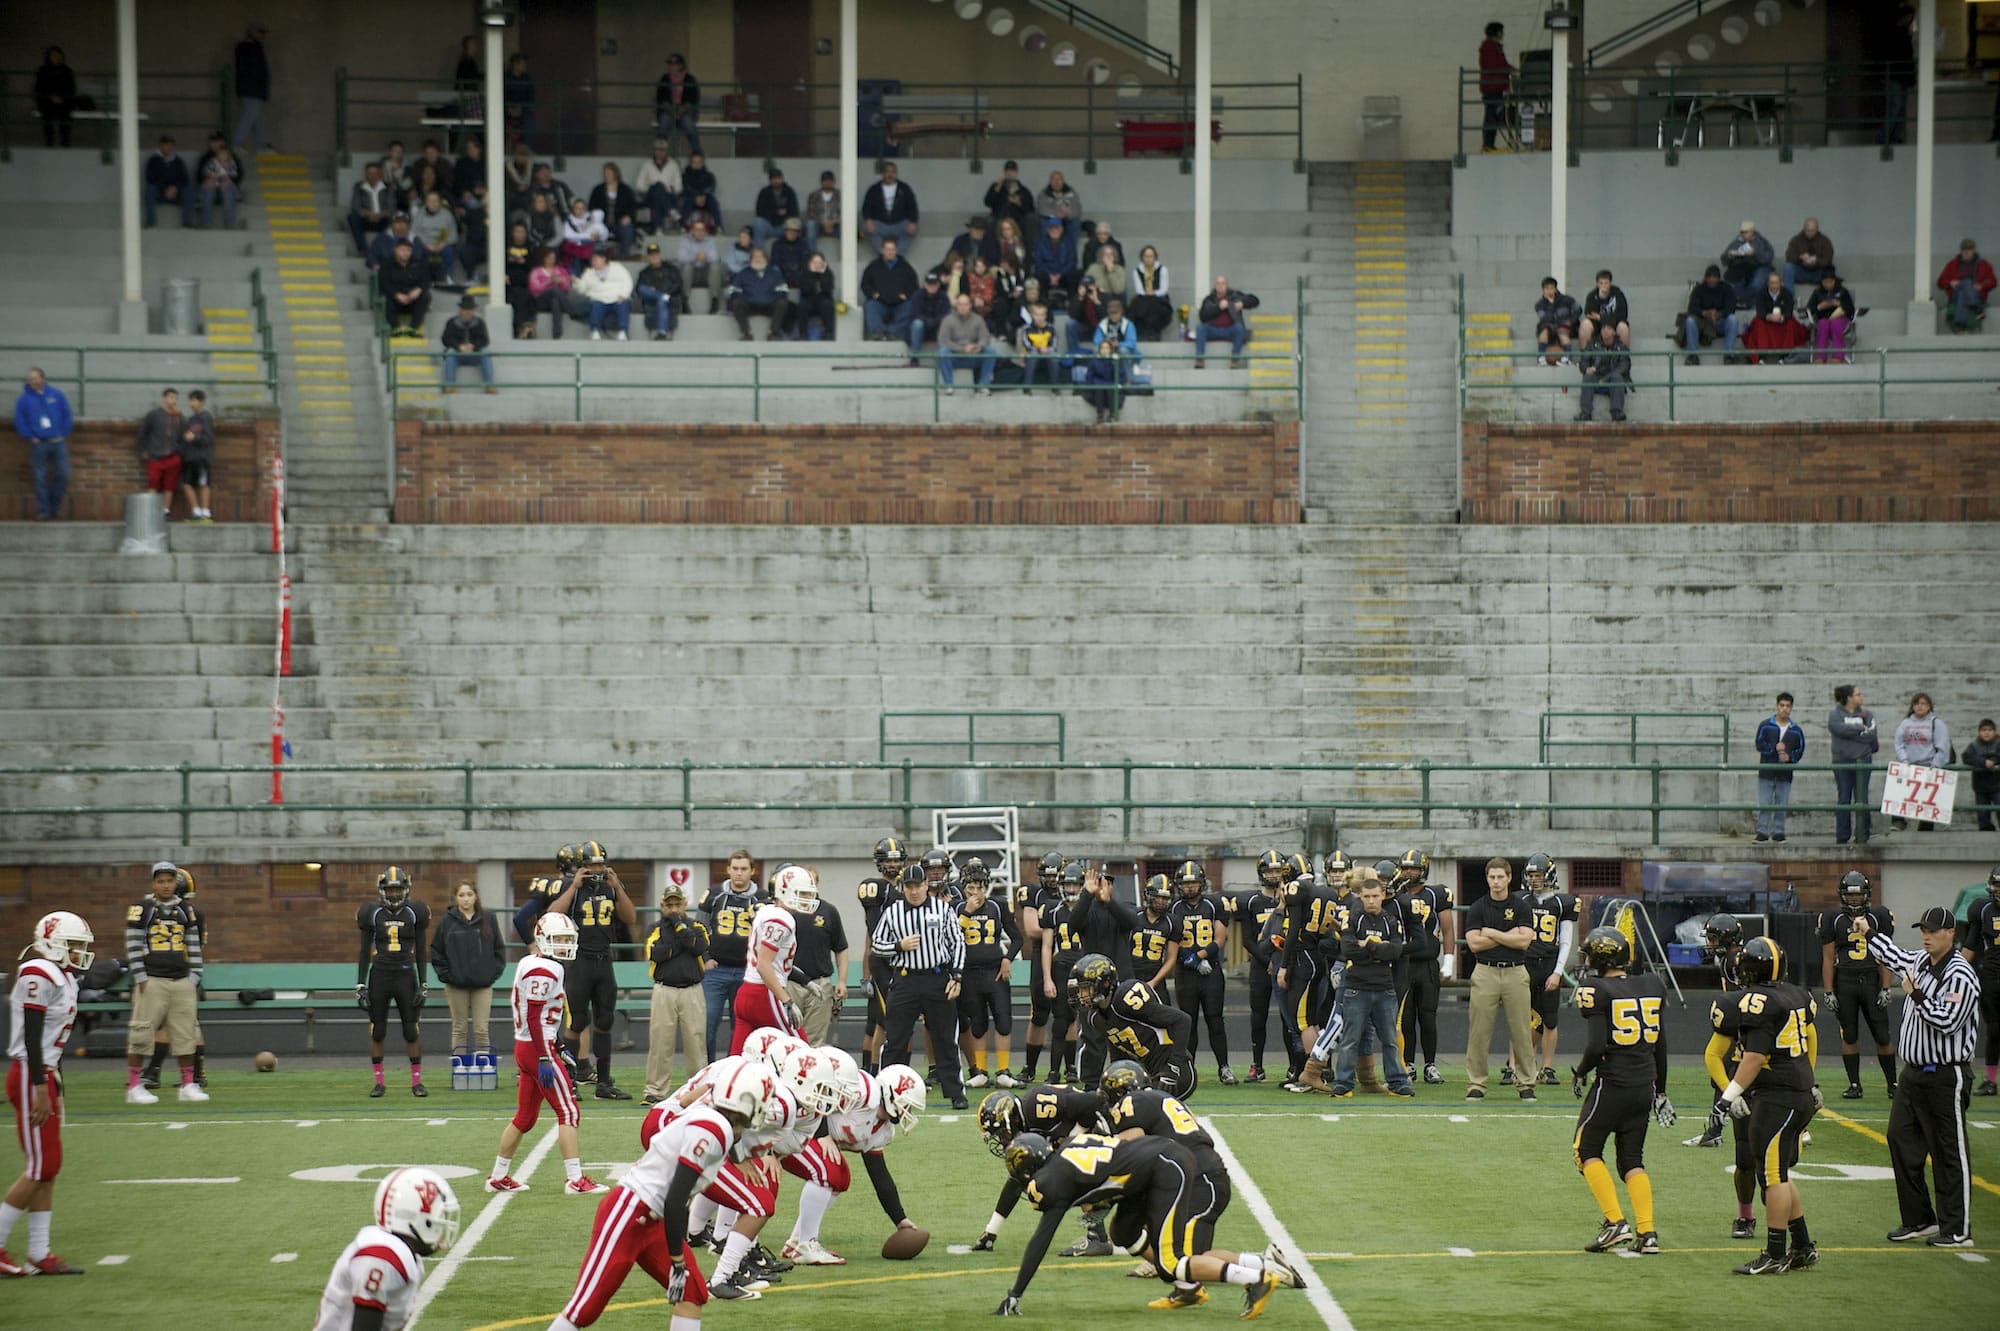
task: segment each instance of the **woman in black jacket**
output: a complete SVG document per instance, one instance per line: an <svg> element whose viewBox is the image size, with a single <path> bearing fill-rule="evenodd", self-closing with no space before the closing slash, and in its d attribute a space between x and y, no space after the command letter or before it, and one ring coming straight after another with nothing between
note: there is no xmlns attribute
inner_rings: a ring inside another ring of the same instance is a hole
<svg viewBox="0 0 2000 1331"><path fill-rule="evenodd" d="M836 333L836 289L834 275L823 255L815 251L808 261L808 265L796 284L796 301L793 306L793 326L798 336L807 340L834 340ZM821 331L816 337L809 326L815 322L820 325Z"/></svg>
<svg viewBox="0 0 2000 1331"><path fill-rule="evenodd" d="M504 941L498 924L480 905L477 892L471 883L458 884L452 909L444 913L435 930L431 948L431 967L436 977L446 986L451 1020L451 1047L454 1052L491 1048L489 1029L493 986L505 968ZM466 1042L468 1023L471 1028L471 1043Z"/></svg>
<svg viewBox="0 0 2000 1331"><path fill-rule="evenodd" d="M37 113L41 119L46 146L71 146L71 116L76 108L77 88L73 69L67 65L65 53L60 46L52 46L46 49L43 63L36 72L33 88L33 95Z"/></svg>
<svg viewBox="0 0 2000 1331"><path fill-rule="evenodd" d="M623 180L621 170L615 163L605 162L601 170L602 180L591 192L587 206L589 210L599 212L617 240L617 257L629 257L635 252L638 202L636 194Z"/></svg>

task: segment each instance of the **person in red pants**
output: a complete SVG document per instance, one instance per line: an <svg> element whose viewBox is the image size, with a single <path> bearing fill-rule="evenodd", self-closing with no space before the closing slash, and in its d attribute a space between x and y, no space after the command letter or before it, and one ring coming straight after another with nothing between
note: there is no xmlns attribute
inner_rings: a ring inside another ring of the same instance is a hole
<svg viewBox="0 0 2000 1331"><path fill-rule="evenodd" d="M1767 275L1765 288L1756 296L1754 316L1739 339L1750 363L1762 363L1762 357L1777 353L1773 359L1781 361L1791 352L1807 344L1810 335L1796 317L1795 298L1790 288L1784 284L1782 274L1774 269Z"/></svg>
<svg viewBox="0 0 2000 1331"><path fill-rule="evenodd" d="M741 1054L750 1035L758 1029L777 1028L803 1039L802 1022L795 1006L790 1002L786 982L797 952L795 913L810 916L818 907L817 883L812 871L801 865L784 865L773 875L771 887L775 901L760 905L752 919L748 970L734 997L731 1055Z"/></svg>

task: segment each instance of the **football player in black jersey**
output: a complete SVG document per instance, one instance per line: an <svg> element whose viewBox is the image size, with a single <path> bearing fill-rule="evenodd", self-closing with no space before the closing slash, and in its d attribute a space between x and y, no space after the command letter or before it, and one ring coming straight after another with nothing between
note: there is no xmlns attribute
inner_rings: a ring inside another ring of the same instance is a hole
<svg viewBox="0 0 2000 1331"><path fill-rule="evenodd" d="M1584 942L1583 959L1588 975L1577 991L1577 1006L1587 1021L1587 1043L1581 1062L1571 1070L1572 1093L1584 1100L1573 1144L1574 1159L1603 1215L1603 1226L1585 1251L1606 1252L1629 1245L1646 1256L1660 1253L1651 1185L1643 1154L1649 1116L1665 1127L1677 1120L1665 1090L1668 1064L1662 1020L1666 989L1658 975L1630 976L1631 944L1617 928L1592 929ZM1633 1222L1627 1222L1619 1206L1615 1182L1603 1158L1605 1142L1616 1136L1618 1174L1624 1179L1633 1209ZM1595 1085L1588 1085L1592 1070L1597 1074Z"/></svg>
<svg viewBox="0 0 2000 1331"><path fill-rule="evenodd" d="M1034 1132L1059 1145L1073 1132L1106 1132L1099 1095L1062 1086L1036 1087L1018 1095L1007 1091L993 1091L982 1100L977 1111L980 1134L993 1155L1003 1159L1009 1144L1021 1133ZM985 1230L972 1247L976 1251L993 1251L998 1234L1024 1191L1024 1183L1008 1177ZM1107 1255L1112 1251L1100 1216L1087 1216L1085 1241L1066 1255Z"/></svg>
<svg viewBox="0 0 2000 1331"><path fill-rule="evenodd" d="M1180 1143L1165 1136L1142 1136L1127 1140L1093 1134L1075 1134L1059 1149L1037 1133L1021 1133L1009 1145L1004 1156L1010 1176L1025 1183L1025 1195L1042 1215L1014 1282L996 1315L1019 1316L1023 1297L1065 1213L1075 1207L1097 1209L1116 1204L1110 1232L1116 1245L1144 1255L1155 1267L1182 1280L1202 1283L1223 1281L1245 1287L1244 1321L1259 1316L1278 1287L1302 1288L1304 1282L1275 1244L1258 1255L1218 1249L1197 1253L1188 1249L1204 1202L1196 1161Z"/></svg>
<svg viewBox="0 0 2000 1331"><path fill-rule="evenodd" d="M1335 915L1338 892L1331 887L1317 887L1309 871L1287 883L1284 934L1286 940L1275 982L1285 993L1293 1028L1299 1032L1302 1048L1292 1075L1287 1078L1286 1090L1328 1089L1322 1076L1317 1087L1304 1081L1307 1060L1303 1054L1319 1041L1321 1021L1329 1003L1330 991L1321 949L1323 938L1337 935ZM1338 877L1342 883L1350 861L1338 850L1326 860L1329 885Z"/></svg>
<svg viewBox="0 0 2000 1331"><path fill-rule="evenodd" d="M904 843L893 836L884 836L874 846L875 877L863 879L857 886L857 897L864 913L866 928L865 936L871 938L886 903L899 897L896 886L908 857ZM888 992L893 973L887 961L874 956L871 951L868 960L869 981L861 1063L872 1074L880 1068L880 1049L886 1029Z"/></svg>
<svg viewBox="0 0 2000 1331"><path fill-rule="evenodd" d="M1429 864L1427 853L1412 847L1400 857L1393 882L1402 914L1407 923L1405 956L1407 963L1406 986L1398 1018L1401 1047L1406 1065L1414 1067L1421 1061L1423 1080L1428 1084L1441 1084L1443 1079L1436 1066L1438 1035L1437 1015L1441 992L1442 919L1448 907L1441 889L1427 884Z"/></svg>
<svg viewBox="0 0 2000 1331"><path fill-rule="evenodd" d="M1124 969L1135 977L1159 988L1173 972L1180 945L1171 914L1175 904L1170 881L1165 874L1154 874L1146 882L1142 895L1142 912L1139 924L1129 932L1129 965Z"/></svg>
<svg viewBox="0 0 2000 1331"><path fill-rule="evenodd" d="M1179 942L1174 994L1179 1007L1190 1016L1190 1055L1198 1052L1199 1030L1197 1022L1205 1020L1217 1066L1217 1079L1223 1086L1239 1084L1230 1064L1227 1031L1224 1016L1225 977L1223 972L1227 919L1221 900L1208 892L1207 872L1199 862L1190 860L1181 863L1173 879L1176 896L1171 915L1173 930Z"/></svg>
<svg viewBox="0 0 2000 1331"><path fill-rule="evenodd" d="M1080 1036L1079 1077L1087 1087L1095 1087L1106 1063L1115 1058L1130 1059L1144 1066L1151 1084L1183 1100L1191 1098L1198 1084L1191 1046L1193 1020L1185 1012L1164 1002L1156 990L1140 981L1120 979L1109 958L1094 953L1079 960L1075 968L1076 998Z"/></svg>
<svg viewBox="0 0 2000 1331"><path fill-rule="evenodd" d="M1739 987L1735 973L1735 961L1744 943L1742 923L1733 914L1717 913L1709 917L1703 924L1704 957L1717 968L1720 986L1724 994ZM1720 1147L1724 1125L1729 1119L1721 1104L1722 1091L1734 1069L1740 1051L1723 1050L1725 1075L1712 1078L1711 1111L1701 1133L1684 1141L1685 1146L1708 1148ZM1734 1172L1740 1211L1738 1238L1751 1237L1750 1203L1754 1193L1753 1182L1754 1172L1745 1161ZM1747 1124L1739 1135L1739 1156L1747 1147Z"/></svg>
<svg viewBox="0 0 2000 1331"><path fill-rule="evenodd" d="M1251 1063L1244 1080L1250 1083L1265 1082L1264 1060L1273 986L1270 949L1263 942L1264 926L1281 905L1284 859L1276 849L1265 850L1257 862L1258 887L1246 896L1225 896L1222 901L1230 919L1239 926L1242 945L1250 958L1248 977L1251 1053Z"/></svg>
<svg viewBox="0 0 2000 1331"><path fill-rule="evenodd" d="M392 1002L396 1006L409 1061L411 1093L421 1099L429 1094L421 1079L420 1011L427 997L427 934L430 923L429 907L411 897L411 878L401 867L391 866L377 877L377 902L366 903L357 910L356 921L361 936L356 989L356 1004L369 1014L373 1081L370 1098L384 1096L383 1059L388 1010Z"/></svg>
<svg viewBox="0 0 2000 1331"><path fill-rule="evenodd" d="M577 955L565 968L566 1039L579 1065L578 1083L594 1082L596 1099L627 1100L632 1096L616 1086L611 1076L612 1030L617 1008L617 987L612 949L621 926L629 940L638 934L637 910L600 843L586 840L575 849L579 863L567 887L550 904L549 911L567 915L578 927ZM588 1030L595 1068L578 1046Z"/></svg>
<svg viewBox="0 0 2000 1331"><path fill-rule="evenodd" d="M559 846L555 856L556 873L550 876L536 876L530 880L527 900L516 910L514 924L519 942L532 948L536 922L571 880L577 867L576 846L569 844Z"/></svg>
<svg viewBox="0 0 2000 1331"><path fill-rule="evenodd" d="M1749 1120L1751 1153L1765 1197L1766 1248L1750 1261L1733 1269L1738 1275L1771 1275L1809 1268L1819 1260L1805 1223L1800 1195L1788 1172L1797 1162L1801 1135L1823 1101L1814 1073L1817 1053L1817 1005L1808 991L1782 981L1785 960L1777 944L1763 936L1748 941L1736 965L1744 990L1721 1000L1710 1010L1717 1036L1731 1036L1741 1047L1741 1062L1723 1091L1723 1104L1732 1118Z"/></svg>
<svg viewBox="0 0 2000 1331"><path fill-rule="evenodd" d="M1872 885L1867 875L1857 870L1844 873L1839 885L1839 908L1820 915L1817 932L1822 944L1822 969L1825 1003L1837 1013L1843 1062L1848 1084L1841 1094L1843 1099L1859 1099L1865 1095L1860 1079L1859 1034L1863 1019L1868 1024L1890 1100L1894 1100L1896 1069L1888 1015L1893 992L1888 970L1869 956L1866 933L1858 927L1858 919L1865 916L1875 931L1887 933L1893 930L1893 916L1886 907L1871 905Z"/></svg>
<svg viewBox="0 0 2000 1331"><path fill-rule="evenodd" d="M1212 1250L1215 1226L1232 1199L1228 1173L1211 1137L1181 1101L1149 1086L1143 1066L1129 1060L1119 1060L1107 1067L1099 1087L1111 1133L1127 1140L1146 1135L1167 1137L1180 1143L1194 1159L1207 1202L1185 1246L1189 1251L1202 1252ZM1155 1310L1168 1310L1196 1306L1208 1301L1204 1287L1148 1265L1132 1274L1157 1277L1170 1283L1173 1291L1148 1305Z"/></svg>
<svg viewBox="0 0 2000 1331"><path fill-rule="evenodd" d="M1967 961L1972 964L1980 984L1980 1006L1984 1029L1984 1077L1972 1094L1990 1097L2000 1092L1995 1073L2000 1073L2000 865L1989 872L1986 897L1973 903L1967 913L1961 951Z"/></svg>
<svg viewBox="0 0 2000 1331"><path fill-rule="evenodd" d="M1047 1031L1051 1010L1051 996L1045 992L1040 962L1047 912L1061 900L1057 881L1066 860L1060 853L1052 851L1044 854L1036 864L1034 883L1024 882L1018 886L1017 906L1024 957L1030 961L1030 1023L1026 1038L1026 1061L1023 1080L1033 1084L1047 1039Z"/></svg>
<svg viewBox="0 0 2000 1331"><path fill-rule="evenodd" d="M1523 872L1531 902L1531 923L1536 935L1524 954L1529 972L1532 1015L1538 1029L1539 1084L1556 1085L1555 1063L1564 974L1568 972L1580 910L1575 896L1559 891L1553 859L1540 851L1529 858Z"/></svg>
<svg viewBox="0 0 2000 1331"><path fill-rule="evenodd" d="M1042 932L1040 968L1041 987L1050 1009L1054 1052L1051 1058L1050 1081L1061 1083L1072 1079L1071 1055L1076 1041L1075 1016L1068 982L1075 965L1086 953L1081 925L1077 919L1086 875L1083 863L1073 861L1062 868L1058 881L1059 900L1042 913L1040 924Z"/></svg>
<svg viewBox="0 0 2000 1331"><path fill-rule="evenodd" d="M126 932L128 968L133 981L133 1012L128 1028L128 1103L155 1104L164 1057L172 1051L181 1069L179 1098L193 1103L208 1100L203 1073L203 1038L198 1018L198 1003L207 937L205 918L193 902L193 877L188 871L163 860L153 867L150 896L128 910Z"/></svg>
<svg viewBox="0 0 2000 1331"><path fill-rule="evenodd" d="M980 858L974 855L962 868L964 899L959 909L959 923L965 939L964 969L958 1001L963 1065L975 1070L965 1085L970 1089L995 1085L1012 1090L1021 1084L1011 1072L1010 1057L1012 1021L1011 968L1022 947L1013 915L1002 901L989 899L990 872ZM991 1029L997 1048L993 1055L979 1045Z"/></svg>

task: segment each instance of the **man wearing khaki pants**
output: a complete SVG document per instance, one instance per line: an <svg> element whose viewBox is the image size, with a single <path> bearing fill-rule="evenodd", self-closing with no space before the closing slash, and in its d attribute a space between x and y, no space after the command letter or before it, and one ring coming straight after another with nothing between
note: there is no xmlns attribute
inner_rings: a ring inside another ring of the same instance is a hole
<svg viewBox="0 0 2000 1331"><path fill-rule="evenodd" d="M198 988L202 965L203 920L199 910L176 894L181 875L174 863L162 861L152 866L151 895L128 911L126 931L127 956L133 983L133 1015L128 1028L128 1103L153 1105L159 1099L141 1085L142 1063L154 1049L155 1033L164 1028L180 1070L179 1101L202 1102L210 1099L195 1080L194 1054L200 1037L197 1021Z"/></svg>
<svg viewBox="0 0 2000 1331"><path fill-rule="evenodd" d="M670 881L661 889L660 921L647 940L647 953L654 980L650 1005L649 1039L643 1100L646 1105L657 1104L674 1087L673 1064L678 1036L690 1076L701 1064L705 1050L706 1003L702 987L703 961L709 946L709 933L701 921L687 918L685 891Z"/></svg>
<svg viewBox="0 0 2000 1331"><path fill-rule="evenodd" d="M1466 908L1463 935L1476 963L1471 979L1470 1020L1467 1055L1468 1101L1484 1100L1491 1038L1496 1016L1504 1012L1522 1102L1535 1103L1533 1071L1537 1065L1531 1031L1532 997L1525 964L1526 952L1535 935L1530 897L1512 890L1513 870L1505 858L1493 858L1487 865L1488 894Z"/></svg>

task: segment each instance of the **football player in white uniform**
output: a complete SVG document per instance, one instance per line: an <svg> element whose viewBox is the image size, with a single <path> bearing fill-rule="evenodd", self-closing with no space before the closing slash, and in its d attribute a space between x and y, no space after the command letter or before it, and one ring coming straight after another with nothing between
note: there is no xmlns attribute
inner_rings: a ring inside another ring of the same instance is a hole
<svg viewBox="0 0 2000 1331"><path fill-rule="evenodd" d="M925 1105L924 1079L905 1064L886 1065L875 1078L863 1077L863 1091L854 1107L829 1115L826 1135L813 1143L813 1151L821 1153L812 1163L824 1166L824 1180L811 1180L801 1192L798 1218L785 1250L810 1253L819 1247L819 1229L834 1197L847 1189L851 1178L843 1153L860 1154L882 1209L898 1229L916 1228L906 1215L894 1180L887 1168L883 1152L895 1139L913 1129Z"/></svg>
<svg viewBox="0 0 2000 1331"><path fill-rule="evenodd" d="M397 1331L408 1324L424 1274L424 1258L445 1253L456 1239L460 1229L460 1205L446 1179L429 1169L410 1167L396 1169L380 1183L374 1197L373 1218L340 1254L325 1285L313 1331Z"/></svg>
<svg viewBox="0 0 2000 1331"><path fill-rule="evenodd" d="M486 1192L524 1192L528 1186L511 1177L512 1162L525 1134L535 1126L544 1102L556 1113L558 1145L566 1170L565 1192L578 1195L602 1193L608 1190L582 1173L579 1142L580 1107L575 1091L574 1068L562 1039L565 998L563 962L576 956L578 930L569 916L552 911L542 914L534 926L533 954L519 963L511 993L518 1081L516 1112L501 1136L493 1174L485 1181Z"/></svg>
<svg viewBox="0 0 2000 1331"><path fill-rule="evenodd" d="M91 965L93 933L81 917L63 910L45 915L35 926L34 936L23 950L11 992L6 1092L16 1117L16 1138L26 1157L25 1168L0 1201L0 1277L84 1274L55 1256L49 1249L53 1185L62 1163L63 1090L59 1064L76 1018L77 976ZM23 1214L29 1223L26 1259L12 1258L5 1247Z"/></svg>
<svg viewBox="0 0 2000 1331"><path fill-rule="evenodd" d="M572 1297L548 1331L574 1331L595 1323L635 1263L663 1285L673 1306L671 1331L696 1331L709 1293L688 1238L688 1208L693 1197L713 1180L728 1159L739 1135L763 1121L775 1085L767 1068L745 1060L725 1072L707 1091L706 1100L684 1108L655 1131L643 1154L599 1205L590 1242Z"/></svg>
<svg viewBox="0 0 2000 1331"><path fill-rule="evenodd" d="M759 1029L775 1028L803 1039L802 1023L795 1005L790 1002L786 982L797 953L795 912L810 916L818 907L818 889L812 871L800 865L785 865L773 877L771 885L774 901L759 906L752 920L746 976L735 994L731 1054L742 1054L750 1036Z"/></svg>

